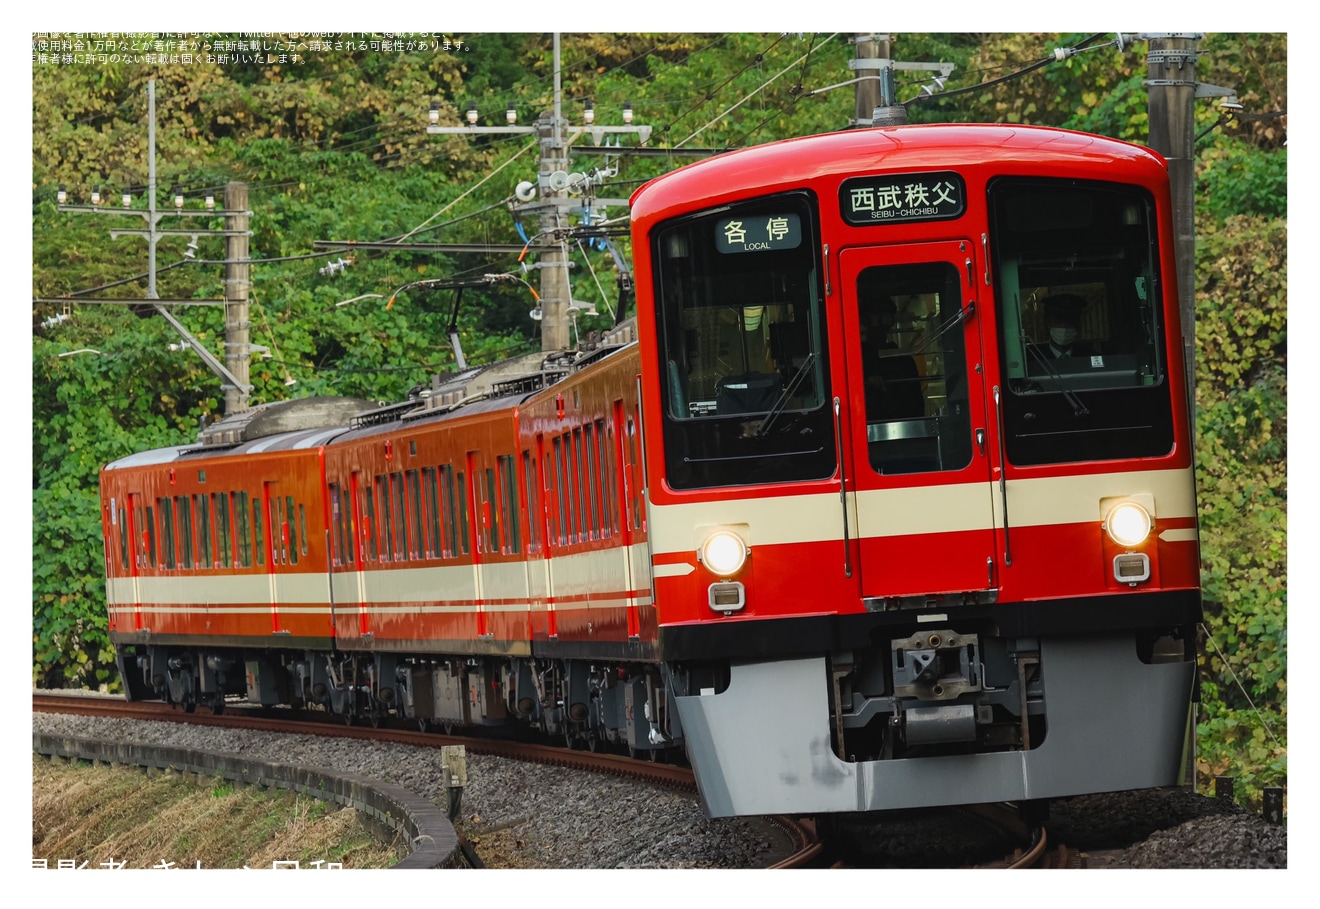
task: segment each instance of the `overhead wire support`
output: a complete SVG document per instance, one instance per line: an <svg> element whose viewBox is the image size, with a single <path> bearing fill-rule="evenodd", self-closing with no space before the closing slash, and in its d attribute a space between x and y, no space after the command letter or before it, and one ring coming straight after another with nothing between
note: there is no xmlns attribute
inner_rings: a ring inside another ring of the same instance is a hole
<svg viewBox="0 0 1320 909"><path fill-rule="evenodd" d="M1097 45L1091 44L1107 33L1097 33L1087 38L1078 46L1070 48L1055 48L1046 56L1015 71L993 79L973 85L948 90L930 91L923 87L922 93L900 103L904 106L933 99L937 100L987 89L1024 76L1050 64L1061 62L1081 52L1112 46L1122 47L1123 37L1120 33L1116 39Z"/></svg>
<svg viewBox="0 0 1320 909"><path fill-rule="evenodd" d="M560 33L553 33L554 94L551 109L529 125L516 125L517 111L511 106L506 112L507 126L478 126L480 115L473 103L464 114L467 126L440 126L439 101L431 102L427 134L442 135L535 135L541 152L536 182L520 182L510 209L516 216L536 214L539 222L530 240L516 250L521 258L529 249L535 252L538 260L533 267L540 271L540 292L533 291L539 302L530 317L541 320L541 345L544 353L570 349L570 309L572 301L569 271L572 265L563 240L568 216L584 204L579 195L590 197L591 207L626 206L628 199L600 198L593 193L600 176L572 173L571 160L575 141L589 136L597 150L608 155L625 153L621 144L609 145L609 137L635 136L644 148L653 134L651 125L633 125L631 105L625 103L622 112L623 125L596 124L589 101L583 112L583 123L568 123L563 110Z"/></svg>
<svg viewBox="0 0 1320 909"><path fill-rule="evenodd" d="M208 196L206 209L185 209L183 196L176 187L174 209L157 207L155 96L155 79L149 79L147 84L148 104L148 177L145 209L132 208L130 193L124 192L121 207L94 205L65 205L63 186L60 192L57 210L62 212L137 217L143 218L147 224L144 230L110 230L112 240L127 236L144 237L148 243L148 258L146 299L101 299L69 296L60 298L34 297L34 302L55 302L66 304L74 298L79 302L124 305L147 304L155 309L199 356L210 370L225 383L227 412L244 408L253 385L246 381L246 362L240 368L241 378L212 355L166 308L181 305L225 305L228 317L231 300L161 300L156 281L158 271L168 270L157 268L157 245L162 238L187 235L193 240L184 256L191 258L197 237L204 235L222 236L231 241L252 236L252 231L242 228L160 229L159 223L166 217L225 217L228 223L245 224L252 213L244 207L215 209L213 200ZM247 344L246 320L240 332L230 331L227 318L226 341L235 344ZM93 203L99 201L99 188L93 195ZM245 189L240 201L247 202Z"/></svg>

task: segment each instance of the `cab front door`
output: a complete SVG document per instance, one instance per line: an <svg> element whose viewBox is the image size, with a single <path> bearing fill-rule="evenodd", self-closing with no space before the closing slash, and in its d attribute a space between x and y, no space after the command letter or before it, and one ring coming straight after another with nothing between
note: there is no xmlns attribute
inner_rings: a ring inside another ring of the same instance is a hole
<svg viewBox="0 0 1320 909"><path fill-rule="evenodd" d="M994 502L991 481L996 459L988 444L987 405L979 327L982 315L973 246L967 240L848 249L840 255L850 412L848 445L854 465L862 595L868 601L890 600L905 604L985 601L997 585Z"/></svg>

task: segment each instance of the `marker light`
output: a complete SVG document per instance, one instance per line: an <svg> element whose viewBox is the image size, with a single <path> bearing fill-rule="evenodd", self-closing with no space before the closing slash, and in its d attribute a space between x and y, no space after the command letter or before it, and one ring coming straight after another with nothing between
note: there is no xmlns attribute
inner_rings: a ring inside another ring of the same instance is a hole
<svg viewBox="0 0 1320 909"><path fill-rule="evenodd" d="M744 541L737 534L730 531L722 530L713 533L707 538L698 551L698 556L710 571L722 577L729 577L739 572L745 563L748 553L748 549Z"/></svg>
<svg viewBox="0 0 1320 909"><path fill-rule="evenodd" d="M1146 539L1152 528L1152 519L1144 507L1132 502L1124 502L1115 506L1109 513L1105 520L1105 530L1114 541L1122 546L1135 547Z"/></svg>

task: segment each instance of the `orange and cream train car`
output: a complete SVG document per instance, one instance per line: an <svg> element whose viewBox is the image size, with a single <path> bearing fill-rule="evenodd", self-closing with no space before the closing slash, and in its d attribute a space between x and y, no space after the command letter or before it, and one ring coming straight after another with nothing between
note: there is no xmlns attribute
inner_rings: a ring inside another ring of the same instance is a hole
<svg viewBox="0 0 1320 909"><path fill-rule="evenodd" d="M447 725L528 723L569 741L660 754L685 749L710 815L814 814L1053 797L1178 783L1188 762L1200 604L1195 501L1166 162L1147 149L1074 131L988 126L895 126L793 140L721 155L649 182L631 199L638 314L597 349L458 376L397 407L366 409L341 401L288 402L215 424L194 447L143 453L109 465L102 475L111 630L129 695L221 707L227 696L262 703L320 704L347 719L394 716Z"/></svg>
<svg viewBox="0 0 1320 909"><path fill-rule="evenodd" d="M350 722L395 716L448 727L526 721L589 748L608 741L641 752L675 747L662 731L666 694L656 652L656 618L649 582L641 477L636 344L607 343L598 350L541 361L540 356L462 374L401 405L377 407L349 399L315 398L260 407L204 428L198 444L141 453L106 465L102 477L110 631L128 698L163 698L192 711L200 703L220 712L229 697L262 704L319 705Z"/></svg>

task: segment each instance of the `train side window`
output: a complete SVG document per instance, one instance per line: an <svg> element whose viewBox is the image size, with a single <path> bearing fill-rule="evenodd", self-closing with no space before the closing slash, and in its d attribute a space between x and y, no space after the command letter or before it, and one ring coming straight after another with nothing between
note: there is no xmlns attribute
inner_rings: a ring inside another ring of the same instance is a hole
<svg viewBox="0 0 1320 909"><path fill-rule="evenodd" d="M272 565L278 565L284 563L285 559L284 550L284 537L282 528L283 522L283 506L278 496L270 496L267 502L268 518L270 529L272 556Z"/></svg>
<svg viewBox="0 0 1320 909"><path fill-rule="evenodd" d="M457 501L454 469L452 465L441 465L440 472L441 493L444 501L444 547L442 551L443 556L447 558L454 557L459 548L454 545L456 537L461 539L461 534L459 526L459 511Z"/></svg>
<svg viewBox="0 0 1320 909"><path fill-rule="evenodd" d="M617 534L619 530L618 512L619 502L619 485L621 474L621 451L618 443L617 428L617 410L614 419L598 422L598 433L601 438L601 459L604 466L603 494L605 514L606 514L604 528L607 535Z"/></svg>
<svg viewBox="0 0 1320 909"><path fill-rule="evenodd" d="M612 519L614 462L613 452L611 444L612 432L607 432L607 423L603 420L597 420L595 426L595 453L598 470L597 478L600 501L600 533L602 538L610 537L615 529Z"/></svg>
<svg viewBox="0 0 1320 909"><path fill-rule="evenodd" d="M364 557L370 561L378 561L377 530L377 522L375 514L373 492L369 481L361 486L362 499L364 510L364 525L362 529L362 535L364 543Z"/></svg>
<svg viewBox="0 0 1320 909"><path fill-rule="evenodd" d="M553 504L558 502L558 493L554 487L554 458L553 441L546 450L545 443L541 443L541 499L541 507L545 512L545 551L553 550L558 544L558 521L560 517Z"/></svg>
<svg viewBox="0 0 1320 909"><path fill-rule="evenodd" d="M341 487L339 491L339 509L344 530L343 560L345 564L354 564L356 560L355 553L357 541L355 534L355 526L349 490Z"/></svg>
<svg viewBox="0 0 1320 909"><path fill-rule="evenodd" d="M264 526L262 518L261 498L254 497L251 505L255 554L255 561L258 566L265 566L265 543Z"/></svg>
<svg viewBox="0 0 1320 909"><path fill-rule="evenodd" d="M129 556L131 549L129 542L128 527L129 522L126 513L119 514L119 544L121 568L127 570L130 566L130 560ZM113 498L111 504L112 521L116 513L116 504Z"/></svg>
<svg viewBox="0 0 1320 909"><path fill-rule="evenodd" d="M600 522L599 531L602 539L609 538L611 534L610 506L612 495L612 453L610 447L610 438L605 420L597 420L595 424L594 441L597 473L596 477L600 509Z"/></svg>
<svg viewBox="0 0 1320 909"><path fill-rule="evenodd" d="M409 521L411 528L409 554L410 558L417 559L423 557L425 531L426 527L422 505L421 484L421 478L418 470L414 469L406 472L405 477L409 502Z"/></svg>
<svg viewBox="0 0 1320 909"><path fill-rule="evenodd" d="M171 509L168 498L163 497L156 499L156 510L160 516L161 546L161 567L168 569L174 569L176 565L172 536L173 525Z"/></svg>
<svg viewBox="0 0 1320 909"><path fill-rule="evenodd" d="M299 550L303 555L307 555L309 550L308 538L306 526L306 518L305 505L299 503L298 507L298 528Z"/></svg>
<svg viewBox="0 0 1320 909"><path fill-rule="evenodd" d="M425 523L427 531L427 537L424 558L439 558L442 552L441 515L437 471L434 467L422 468L422 484L424 488L424 507L426 512Z"/></svg>
<svg viewBox="0 0 1320 909"><path fill-rule="evenodd" d="M638 470L639 460L636 426L634 418L630 416L627 420L628 465L627 465L630 507L630 527L634 530L642 530L643 512L641 493L641 483Z"/></svg>
<svg viewBox="0 0 1320 909"><path fill-rule="evenodd" d="M465 472L460 470L456 477L459 508L460 548L463 555L470 554L470 538L469 501L467 493Z"/></svg>
<svg viewBox="0 0 1320 909"><path fill-rule="evenodd" d="M481 511L481 519L485 529L484 539L487 552L496 552L501 551L501 541L497 503L495 472L493 468L485 468L484 473L485 478L484 487L478 490L479 496L478 506Z"/></svg>
<svg viewBox="0 0 1320 909"><path fill-rule="evenodd" d="M152 508L149 504L145 511L145 517L144 524L147 529L147 563L148 567L156 567L156 517Z"/></svg>
<svg viewBox="0 0 1320 909"><path fill-rule="evenodd" d="M344 524L340 508L339 485L335 483L329 483L328 489L331 511L331 531L332 545L331 562L334 566L343 564L345 548L344 531Z"/></svg>
<svg viewBox="0 0 1320 909"><path fill-rule="evenodd" d="M583 444L584 450L583 467L586 477L584 488L587 500L587 512L589 516L587 521L589 538L595 539L601 536L602 516L600 505L601 467L599 460L599 450L594 426L589 423L583 429Z"/></svg>
<svg viewBox="0 0 1320 909"><path fill-rule="evenodd" d="M193 530L191 498L185 495L175 497L174 505L179 532L181 546L180 561L180 567L184 569L195 569Z"/></svg>
<svg viewBox="0 0 1320 909"><path fill-rule="evenodd" d="M146 506L145 511L145 515L147 562L148 567L157 567L157 549L154 510L151 506Z"/></svg>
<svg viewBox="0 0 1320 909"><path fill-rule="evenodd" d="M376 496L379 513L379 519L377 523L377 534L379 542L379 555L381 561L391 561L394 557L394 544L393 519L388 479L386 475L377 475L376 480Z"/></svg>
<svg viewBox="0 0 1320 909"><path fill-rule="evenodd" d="M198 514L198 534L200 561L200 568L210 569L214 567L213 550L213 524L211 515L209 495L204 494L196 494L194 498Z"/></svg>
<svg viewBox="0 0 1320 909"><path fill-rule="evenodd" d="M291 495L285 497L282 533L284 537L284 543L289 564L297 564L299 552L298 527L295 517L295 504L294 499Z"/></svg>
<svg viewBox="0 0 1320 909"><path fill-rule="evenodd" d="M520 505L514 455L504 455L499 457L499 468L506 543L508 553L517 554L522 552L520 525Z"/></svg>
<svg viewBox="0 0 1320 909"><path fill-rule="evenodd" d="M524 450L522 454L524 484L528 518L527 549L529 554L540 552L541 497L538 482L537 460L531 456L530 451Z"/></svg>
<svg viewBox="0 0 1320 909"><path fill-rule="evenodd" d="M272 548L273 552L272 563L277 565L286 563L287 533L284 516L283 501L277 496L272 496L269 502L269 521L271 529Z"/></svg>
<svg viewBox="0 0 1320 909"><path fill-rule="evenodd" d="M252 543L248 512L249 495L245 492L239 491L232 494L234 515L236 521L236 525L239 560L241 567L252 567Z"/></svg>
<svg viewBox="0 0 1320 909"><path fill-rule="evenodd" d="M393 503L394 551L394 559L398 561L407 559L409 552L408 524L404 483L404 477L398 473L394 473L389 475Z"/></svg>
<svg viewBox="0 0 1320 909"><path fill-rule="evenodd" d="M560 546L566 545L568 532L567 513L567 494L565 488L565 471L564 456L562 440L559 436L552 440L555 465L554 477L555 495L557 502L555 536Z"/></svg>
<svg viewBox="0 0 1320 909"><path fill-rule="evenodd" d="M145 557L146 547L146 525L145 510L141 504L134 504L134 521L133 526L134 534L132 540L135 566L139 568L146 567Z"/></svg>
<svg viewBox="0 0 1320 909"><path fill-rule="evenodd" d="M217 527L217 553L221 566L227 568L232 567L233 557L233 544L231 532L231 523L228 505L228 495L224 493L212 493L212 506L215 514Z"/></svg>
<svg viewBox="0 0 1320 909"><path fill-rule="evenodd" d="M588 491L584 476L581 428L576 428L572 431L570 453L570 486L573 491L573 526L576 541L581 542L587 538L587 502Z"/></svg>

